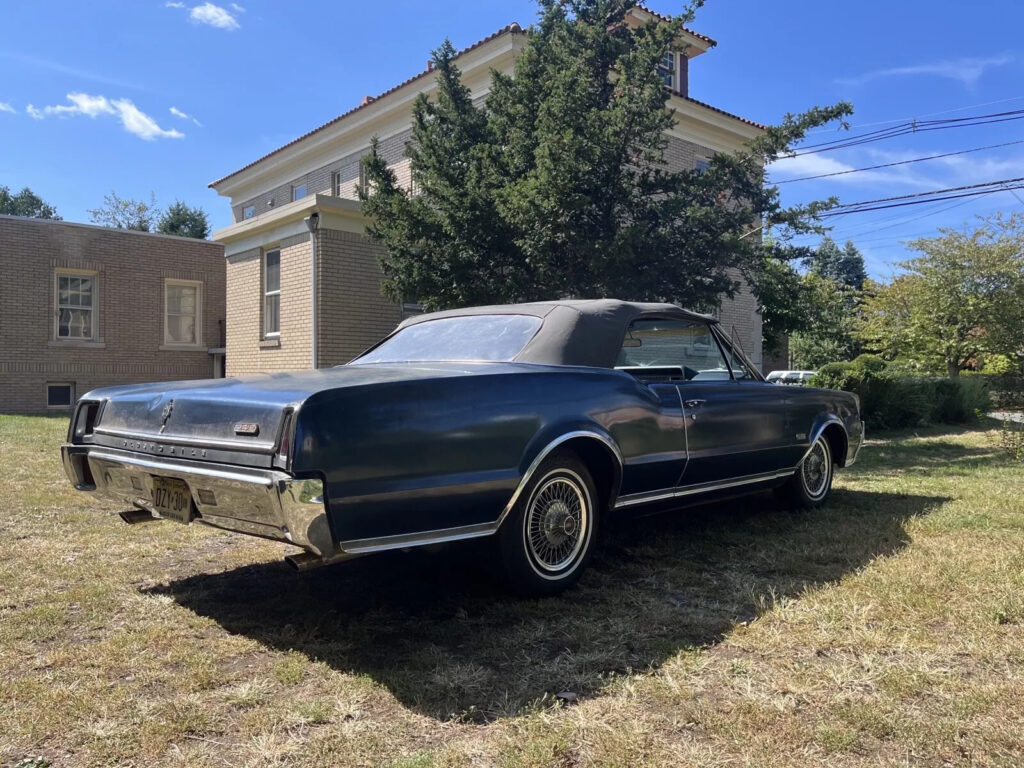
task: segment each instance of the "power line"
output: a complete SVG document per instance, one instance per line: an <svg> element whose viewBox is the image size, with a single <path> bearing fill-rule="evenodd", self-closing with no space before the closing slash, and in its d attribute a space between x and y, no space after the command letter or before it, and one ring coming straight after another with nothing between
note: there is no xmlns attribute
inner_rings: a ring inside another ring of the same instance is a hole
<svg viewBox="0 0 1024 768"><path fill-rule="evenodd" d="M822 217L829 217L880 210L918 204L969 197L1019 189L1024 189L1024 177L1016 178L923 192L844 204L821 214Z"/></svg>
<svg viewBox="0 0 1024 768"><path fill-rule="evenodd" d="M890 119L858 124L849 126L852 128L861 128L898 123L912 122L924 118L947 114L973 109L1016 101L1024 99L1024 96L1017 96L983 103L963 106L924 114L910 117ZM813 131L809 131L807 135L811 135L828 132L836 129L827 129L823 128Z"/></svg>
<svg viewBox="0 0 1024 768"><path fill-rule="evenodd" d="M1024 119L1024 110L1013 110L1011 111L939 120L921 121L916 120L891 127L832 141L804 145L784 157L796 157L852 147L915 133L921 133L958 128L993 124Z"/></svg>
<svg viewBox="0 0 1024 768"><path fill-rule="evenodd" d="M860 172L882 169L949 157L1005 147L1015 145L1024 144L1024 140L1018 140L999 144L945 153L860 168L802 177L775 182L778 185L802 181L835 177Z"/></svg>

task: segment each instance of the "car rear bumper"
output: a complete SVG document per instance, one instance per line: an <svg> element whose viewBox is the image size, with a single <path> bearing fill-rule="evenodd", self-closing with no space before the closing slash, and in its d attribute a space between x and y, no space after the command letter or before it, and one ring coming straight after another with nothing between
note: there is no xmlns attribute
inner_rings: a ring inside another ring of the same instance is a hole
<svg viewBox="0 0 1024 768"><path fill-rule="evenodd" d="M64 443L60 449L66 474L78 490L86 491L145 510L160 517L152 502L153 481L155 477L180 479L187 484L197 513L195 521L238 532L295 544L316 555L325 557L334 554L336 549L327 518L322 481L315 479L298 479L282 471L251 468L150 456L122 450Z"/></svg>

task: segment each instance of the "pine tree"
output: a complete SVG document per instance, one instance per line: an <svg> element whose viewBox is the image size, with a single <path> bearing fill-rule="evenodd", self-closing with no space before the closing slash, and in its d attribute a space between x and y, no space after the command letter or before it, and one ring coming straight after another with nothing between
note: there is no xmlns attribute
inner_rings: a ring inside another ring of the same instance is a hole
<svg viewBox="0 0 1024 768"><path fill-rule="evenodd" d="M775 189L764 185L764 168L811 128L847 116L852 109L844 103L788 117L735 155L715 155L706 171L672 171L665 166L666 130L674 123L658 68L693 12L634 29L624 19L634 0L540 0L540 22L529 31L511 77L495 72L486 105L475 105L461 79L452 45L446 42L433 55L439 85L434 100L421 95L415 103L412 139L407 148L415 193L401 187L374 145L365 165L370 186L363 196L371 236L386 249L381 261L385 292L394 299L415 298L430 309L480 303L595 296L674 301L694 308L710 308L738 289L740 276L757 286L767 258L790 259L797 253L786 245L786 236L818 230L813 217L833 201L783 209ZM775 240L763 244L760 224L775 230Z"/></svg>

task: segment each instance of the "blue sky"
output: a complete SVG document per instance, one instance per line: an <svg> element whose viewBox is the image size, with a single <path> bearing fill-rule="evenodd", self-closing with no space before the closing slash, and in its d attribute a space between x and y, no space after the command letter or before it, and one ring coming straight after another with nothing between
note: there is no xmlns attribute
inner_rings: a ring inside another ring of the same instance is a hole
<svg viewBox="0 0 1024 768"><path fill-rule="evenodd" d="M92 2L4 3L0 44L0 183L18 189L27 185L56 207L65 219L85 222L107 192L166 203L178 198L207 209L216 229L229 223L228 203L205 185L415 73L446 35L461 48L513 21L526 25L535 18L535 5L525 0L408 0L378 3L244 0L240 3L149 0L96 0ZM852 133L882 128L910 118L956 117L1024 109L1024 3L1008 0L955 3L948 0L866 0L857 4L814 1L708 0L693 26L720 43L691 66L691 95L760 122L777 122L784 113L848 98L856 106ZM1024 175L1024 144L895 168L783 185L784 202L798 202L835 194L847 203ZM961 226L978 214L1024 209L1008 191L985 197L840 217L833 236L858 243L874 276L890 275L892 262L906 257L905 239L933 234L938 226ZM772 168L775 181L1023 140L1024 120L998 124L910 135L825 154L804 156ZM677 13L681 4L667 0L650 0L654 11ZM839 135L827 130L813 138L826 141Z"/></svg>

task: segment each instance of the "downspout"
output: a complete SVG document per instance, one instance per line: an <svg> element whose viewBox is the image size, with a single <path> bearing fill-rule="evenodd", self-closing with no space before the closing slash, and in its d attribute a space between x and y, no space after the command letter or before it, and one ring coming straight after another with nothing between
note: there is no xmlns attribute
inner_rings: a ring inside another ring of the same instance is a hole
<svg viewBox="0 0 1024 768"><path fill-rule="evenodd" d="M311 306L312 310L311 327L311 368L315 370L318 366L318 307L317 284L317 234L319 226L319 213L315 212L303 220L310 234L311 260Z"/></svg>

